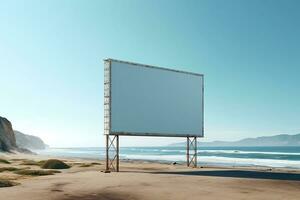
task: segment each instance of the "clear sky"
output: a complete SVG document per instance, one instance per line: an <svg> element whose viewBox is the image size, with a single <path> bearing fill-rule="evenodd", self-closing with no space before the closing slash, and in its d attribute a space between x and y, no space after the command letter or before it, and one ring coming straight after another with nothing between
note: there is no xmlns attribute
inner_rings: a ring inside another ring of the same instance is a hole
<svg viewBox="0 0 300 200"><path fill-rule="evenodd" d="M196 72L205 74L205 140L234 140L242 138L285 133L300 133L300 0L247 0L167 1L153 0L87 1L71 0L27 1L0 0L0 115L9 119L13 124L14 129L30 134L39 136L52 146L103 146L103 59L108 57ZM185 139L159 138L121 138L121 145L154 145L167 144L174 141L185 141Z"/></svg>

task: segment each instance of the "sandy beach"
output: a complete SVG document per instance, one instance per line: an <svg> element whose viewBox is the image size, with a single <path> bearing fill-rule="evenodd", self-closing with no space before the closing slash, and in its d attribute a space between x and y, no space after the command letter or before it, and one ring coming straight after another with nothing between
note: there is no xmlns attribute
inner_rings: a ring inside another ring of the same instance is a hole
<svg viewBox="0 0 300 200"><path fill-rule="evenodd" d="M183 165L176 165L135 161L126 161L121 162L121 172L117 173L103 173L104 167L104 161L59 158L72 166L70 169L64 169L59 173L53 175L41 176L33 176L19 175L10 171L5 171L0 173L0 179L4 179L13 181L20 184L12 187L6 187L0 188L0 195L1 199L10 200L67 200L75 199L90 200L104 200L167 199L173 200L190 199L229 199L233 200L238 199L265 199L280 200L285 199L298 200L300 196L300 170L257 168L217 168L213 167L197 168L188 168ZM6 167L27 168L40 170L40 167L35 165L23 165L25 161L32 160L36 161L47 159L45 156L1 154L1 158L9 160L10 164L1 163L0 168Z"/></svg>

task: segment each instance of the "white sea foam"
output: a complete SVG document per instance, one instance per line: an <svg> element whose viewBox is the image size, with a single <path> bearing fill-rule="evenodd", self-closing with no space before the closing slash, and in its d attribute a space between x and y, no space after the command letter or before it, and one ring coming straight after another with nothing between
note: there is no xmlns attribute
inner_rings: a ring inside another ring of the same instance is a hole
<svg viewBox="0 0 300 200"><path fill-rule="evenodd" d="M300 155L300 153L288 152L274 152L252 151L248 151L232 150L199 150L196 152L201 153L221 153L238 154L261 154L278 155Z"/></svg>
<svg viewBox="0 0 300 200"><path fill-rule="evenodd" d="M259 166L278 167L285 167L300 168L300 161L285 160L265 159L240 158L233 158L214 156L199 156L198 159L198 163L201 164L201 163L206 164L222 164L236 166ZM121 155L121 157L129 159L148 160L169 161L184 161L186 160L185 156L179 155Z"/></svg>
<svg viewBox="0 0 300 200"><path fill-rule="evenodd" d="M300 168L300 161L286 160L267 159L263 159L243 158L230 158L226 157L208 156L201 156L203 157L199 157L200 163L202 159L203 162L212 163L224 163L224 164L228 163L233 164L238 166L241 165L254 165L261 166L280 167L291 167Z"/></svg>
<svg viewBox="0 0 300 200"><path fill-rule="evenodd" d="M300 155L300 153L294 152L276 152L258 151L251 151L233 150L200 150L196 151L200 154L203 153L215 153L234 154L257 154L274 155ZM180 149L176 150L172 149L135 149L129 149L132 150L137 150L141 152L160 152L169 153L167 152L174 153L186 153L186 150L182 150Z"/></svg>

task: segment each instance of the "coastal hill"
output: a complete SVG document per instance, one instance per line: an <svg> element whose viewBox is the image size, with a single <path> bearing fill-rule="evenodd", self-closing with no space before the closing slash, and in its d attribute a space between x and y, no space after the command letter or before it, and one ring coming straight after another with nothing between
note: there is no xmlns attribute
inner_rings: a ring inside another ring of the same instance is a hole
<svg viewBox="0 0 300 200"><path fill-rule="evenodd" d="M14 130L14 133L16 138L16 142L18 147L23 148L34 150L45 149L47 145L43 142L43 140L36 136L28 135L18 131Z"/></svg>
<svg viewBox="0 0 300 200"><path fill-rule="evenodd" d="M11 123L8 119L1 117L0 118L0 151L6 152L17 151L25 153L31 153L28 149L45 149L46 146L44 142L39 138L38 137L24 134L18 131L14 131Z"/></svg>
<svg viewBox="0 0 300 200"><path fill-rule="evenodd" d="M271 136L267 136L252 138L248 138L236 141L223 141L203 142L199 142L197 143L201 146L210 146L214 147L219 146L300 146L300 134L293 135L285 134L281 134L279 135ZM185 141L180 143L174 143L170 145L172 146L184 146L186 145Z"/></svg>
<svg viewBox="0 0 300 200"><path fill-rule="evenodd" d="M0 151L6 151L17 150L16 140L15 138L14 131L13 131L11 122L5 118L1 117L0 118Z"/></svg>

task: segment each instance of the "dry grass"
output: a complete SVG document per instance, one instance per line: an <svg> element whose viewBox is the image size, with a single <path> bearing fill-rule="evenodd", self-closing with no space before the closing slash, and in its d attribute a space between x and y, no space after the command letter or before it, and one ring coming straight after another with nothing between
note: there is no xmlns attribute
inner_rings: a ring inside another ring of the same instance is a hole
<svg viewBox="0 0 300 200"><path fill-rule="evenodd" d="M0 188L3 187L13 187L11 186L19 185L19 183L13 182L14 181L0 179Z"/></svg>
<svg viewBox="0 0 300 200"><path fill-rule="evenodd" d="M101 163L93 162L91 163L83 163L78 167L90 167L96 165L101 165Z"/></svg>
<svg viewBox="0 0 300 200"><path fill-rule="evenodd" d="M89 167L94 166L92 164L88 163L84 163L79 166L80 167Z"/></svg>
<svg viewBox="0 0 300 200"><path fill-rule="evenodd" d="M9 159L12 161L24 161L28 159L26 159L18 158Z"/></svg>
<svg viewBox="0 0 300 200"><path fill-rule="evenodd" d="M42 161L26 160L22 160L24 161L19 165L26 165L37 166L41 166L47 161L42 160Z"/></svg>
<svg viewBox="0 0 300 200"><path fill-rule="evenodd" d="M19 168L11 167L1 167L0 170L0 172L9 171L14 171L21 170Z"/></svg>
<svg viewBox="0 0 300 200"><path fill-rule="evenodd" d="M30 176L39 176L54 175L56 173L60 173L60 171L56 170L35 170L28 169L24 170L21 170L15 171L16 174Z"/></svg>
<svg viewBox="0 0 300 200"><path fill-rule="evenodd" d="M90 163L93 165L103 165L101 163L95 162Z"/></svg>
<svg viewBox="0 0 300 200"><path fill-rule="evenodd" d="M0 158L0 163L9 164L11 163L8 161L8 160Z"/></svg>

